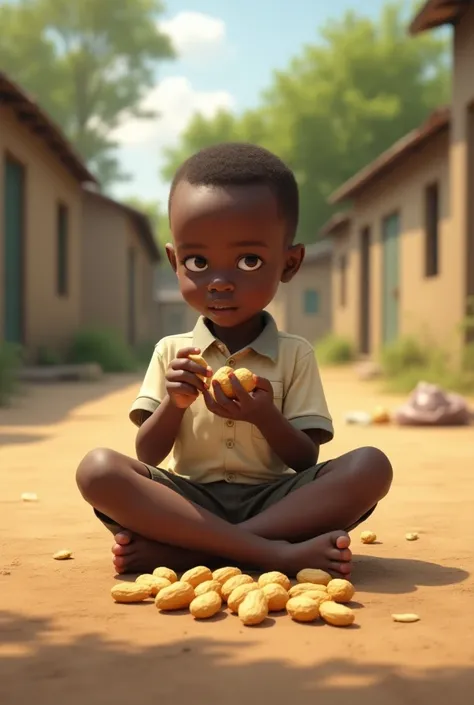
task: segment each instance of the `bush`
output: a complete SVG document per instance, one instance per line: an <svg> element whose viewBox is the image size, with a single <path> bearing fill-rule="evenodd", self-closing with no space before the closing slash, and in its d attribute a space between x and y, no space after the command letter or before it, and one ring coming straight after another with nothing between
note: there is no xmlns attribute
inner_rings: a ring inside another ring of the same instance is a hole
<svg viewBox="0 0 474 705"><path fill-rule="evenodd" d="M155 341L148 341L138 344L135 348L135 355L138 365L142 367L148 365L151 359L156 343Z"/></svg>
<svg viewBox="0 0 474 705"><path fill-rule="evenodd" d="M18 373L22 363L22 352L20 346L4 342L0 342L0 405L2 406L7 404L11 397L17 390L19 382Z"/></svg>
<svg viewBox="0 0 474 705"><path fill-rule="evenodd" d="M387 389L394 392L410 393L421 380L438 385L447 390L468 394L474 391L474 347L468 345L464 352L464 357L462 365L456 368L449 364L449 359L445 352L434 345L424 344L413 338L402 338L385 348L381 354L381 366Z"/></svg>
<svg viewBox="0 0 474 705"><path fill-rule="evenodd" d="M41 347L38 351L37 356L37 364L40 366L53 366L62 364L63 361L61 355L55 351L49 348L45 347Z"/></svg>
<svg viewBox="0 0 474 705"><path fill-rule="evenodd" d="M353 345L350 340L330 334L316 344L316 353L319 363L323 365L341 365L349 363L355 359L355 350Z"/></svg>
<svg viewBox="0 0 474 705"><path fill-rule="evenodd" d="M100 365L105 372L127 372L134 371L137 367L134 355L130 347L117 331L105 329L87 329L78 332L73 339L68 356L68 361L74 364L96 363Z"/></svg>

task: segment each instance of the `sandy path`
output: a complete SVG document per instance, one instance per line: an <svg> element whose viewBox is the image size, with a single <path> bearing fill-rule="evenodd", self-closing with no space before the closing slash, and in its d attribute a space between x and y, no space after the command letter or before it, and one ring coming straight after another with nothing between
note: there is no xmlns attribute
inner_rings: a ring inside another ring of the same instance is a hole
<svg viewBox="0 0 474 705"><path fill-rule="evenodd" d="M341 419L346 408L369 408L381 401L374 388L354 381L349 371L323 373L336 426L336 439L324 450L323 459L359 445L378 445L392 457L397 475L392 492L367 525L378 533L381 542L370 547L359 544L359 531L352 536L357 560L354 575L360 606L355 629L341 630L320 625L302 626L278 615L267 628L245 629L230 615L214 623L195 623L188 615L160 616L152 604L125 607L113 604L108 593L114 579L110 559L110 537L79 498L74 481L74 468L87 449L101 445L132 453L134 433L125 413L138 385L135 378L110 379L98 385L31 388L16 409L0 410L0 704L5 705L46 705L67 704L116 705L159 698L160 705L257 703L266 698L274 704L305 703L409 705L469 703L474 689L474 581L469 574L473 566L474 493L473 428L427 431L409 429L345 427ZM391 612L415 611L423 618L415 625L392 624ZM62 563L51 560L52 552L65 547L74 549L75 560ZM38 493L38 504L23 504L18 499L25 490ZM407 530L419 530L421 540L408 544L403 536Z"/></svg>

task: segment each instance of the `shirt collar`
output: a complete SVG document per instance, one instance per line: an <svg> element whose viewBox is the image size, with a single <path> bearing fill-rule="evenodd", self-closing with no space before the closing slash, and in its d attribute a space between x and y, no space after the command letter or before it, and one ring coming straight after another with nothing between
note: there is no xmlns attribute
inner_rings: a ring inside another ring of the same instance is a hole
<svg viewBox="0 0 474 705"><path fill-rule="evenodd" d="M276 363L278 355L278 330L274 319L267 311L262 312L264 319L264 328L258 337L246 347ZM200 316L193 331L193 346L200 348L203 352L218 341L207 326L205 317Z"/></svg>

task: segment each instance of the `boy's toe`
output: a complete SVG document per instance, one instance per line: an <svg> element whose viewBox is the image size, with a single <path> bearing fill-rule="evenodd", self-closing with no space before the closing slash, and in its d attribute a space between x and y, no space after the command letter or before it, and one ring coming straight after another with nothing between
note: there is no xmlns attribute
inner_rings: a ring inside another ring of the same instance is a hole
<svg viewBox="0 0 474 705"><path fill-rule="evenodd" d="M116 543L120 545L127 545L131 543L133 539L132 533L127 531L121 531L114 536Z"/></svg>
<svg viewBox="0 0 474 705"><path fill-rule="evenodd" d="M337 537L335 541L335 544L338 549L348 549L351 543L349 535L344 532L341 532Z"/></svg>

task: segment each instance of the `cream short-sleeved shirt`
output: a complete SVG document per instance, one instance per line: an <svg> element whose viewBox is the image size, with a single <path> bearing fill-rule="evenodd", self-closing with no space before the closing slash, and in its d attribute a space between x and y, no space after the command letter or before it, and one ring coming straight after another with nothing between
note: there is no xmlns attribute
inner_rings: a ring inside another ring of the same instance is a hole
<svg viewBox="0 0 474 705"><path fill-rule="evenodd" d="M157 344L138 395L130 410L130 418L138 427L149 414L154 412L166 395L165 376L168 367L180 348L193 346L201 349L202 356L214 371L225 365L235 368L246 367L255 374L269 380L273 386L275 404L289 422L301 430L320 429L322 443L330 441L334 434L332 420L329 413L313 348L305 339L279 331L272 317L265 312L265 328L252 344L232 355L223 344L213 336L201 316L192 332L165 337ZM171 452L160 467L196 482L205 483L220 481L232 483L256 484L274 481L284 474L293 473L272 450L256 426L246 422L227 420L210 413L201 394L185 412L179 433Z"/></svg>

